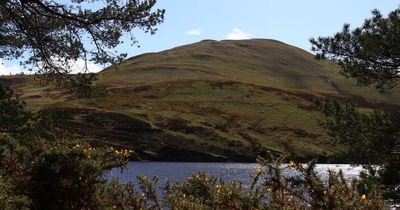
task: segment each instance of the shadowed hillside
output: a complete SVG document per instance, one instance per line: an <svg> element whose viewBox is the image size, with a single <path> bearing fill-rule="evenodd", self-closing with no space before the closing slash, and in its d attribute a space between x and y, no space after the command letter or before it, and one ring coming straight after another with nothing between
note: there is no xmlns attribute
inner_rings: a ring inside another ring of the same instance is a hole
<svg viewBox="0 0 400 210"><path fill-rule="evenodd" d="M42 87L34 83L31 77L20 78L12 77L1 78L2 83L14 84L32 109L60 108L70 110L71 118L64 125L89 138L96 144L111 144L117 146L134 148L141 159L196 161L254 161L256 154L264 154L270 151L274 153L286 153L297 159L308 159L312 157L324 158L340 150L341 146L334 146L318 125L318 120L323 120L323 115L314 108L313 103L314 97L332 97L343 100L352 100L366 108L389 108L399 107L400 99L400 91L395 89L391 95L382 95L375 90L356 87L355 83L342 77L337 66L332 63L315 60L313 55L301 49L273 40L254 39L237 41L217 41L207 40L157 53L150 53L130 58L120 65L107 68L99 74L98 85L105 86L109 93L106 97L95 99L80 99L51 87Z"/></svg>

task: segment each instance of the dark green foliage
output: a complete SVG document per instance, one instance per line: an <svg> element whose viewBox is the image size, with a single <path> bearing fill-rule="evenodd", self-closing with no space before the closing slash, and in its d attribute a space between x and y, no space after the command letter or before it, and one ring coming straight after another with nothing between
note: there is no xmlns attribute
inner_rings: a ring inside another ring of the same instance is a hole
<svg viewBox="0 0 400 210"><path fill-rule="evenodd" d="M18 139L24 139L23 143L25 144L31 142L29 141L37 137L44 137L48 140L54 139L55 135L66 132L56 125L61 121L67 119L69 114L65 111L59 110L50 110L33 113L25 109L25 103L9 88L0 85L0 132L9 135Z"/></svg>
<svg viewBox="0 0 400 210"><path fill-rule="evenodd" d="M78 98L96 98L103 97L107 95L107 91L104 87L92 85L98 79L96 74L83 74L79 73L75 76L76 80L76 83L69 87L67 87L77 94Z"/></svg>
<svg viewBox="0 0 400 210"><path fill-rule="evenodd" d="M39 209L96 209L100 202L96 196L97 190L102 188L107 181L103 176L105 171L117 166L121 166L123 160L118 158L111 149L93 148L86 145L77 144L73 146L72 144L62 144L50 147L46 147L46 151L40 154L32 164L31 180L28 186L28 194L32 200L34 206Z"/></svg>
<svg viewBox="0 0 400 210"><path fill-rule="evenodd" d="M104 175L105 171L125 164L130 152L123 153L111 148L95 148L76 140L71 139L59 140L55 142L36 140L34 145L26 146L22 145L13 138L2 137L0 147L0 178L2 179L0 197L7 197L6 205L15 206L27 206L32 209L96 209L102 205L102 201L97 195L99 191L106 187L107 181ZM20 209L16 207L10 209Z"/></svg>
<svg viewBox="0 0 400 210"><path fill-rule="evenodd" d="M15 139L2 135L0 138L0 209L5 210L12 209L29 209L31 204L31 200L28 195L24 192L24 188L27 181L23 175L23 172L22 163L29 164L29 150L25 147L18 144Z"/></svg>
<svg viewBox="0 0 400 210"><path fill-rule="evenodd" d="M342 31L337 33L331 37L320 37L317 39L311 39L312 46L312 50L316 52L318 58L328 59L336 61L341 65L343 74L357 80L360 85L373 85L377 88L384 90L391 89L397 85L400 77L400 58L400 7L390 13L386 18L379 11L375 10L372 13L372 18L366 20L362 26L351 30L350 25L345 24Z"/></svg>
<svg viewBox="0 0 400 210"><path fill-rule="evenodd" d="M116 150L112 148L94 148L88 145L83 141L75 138L58 126L60 121L68 118L69 114L63 111L51 110L34 113L24 110L24 104L10 90L4 89L1 99L3 110L13 110L14 117L6 114L0 115L0 122L9 122L2 124L6 128L14 128L0 133L0 199L0 209L89 209L97 209L101 202L97 197L97 191L105 187L106 180L103 175L106 170L123 165L132 152L125 150ZM19 120L6 121L12 117Z"/></svg>
<svg viewBox="0 0 400 210"><path fill-rule="evenodd" d="M159 187L157 182L159 178L155 177L149 179L146 177L138 177L139 184L137 188L130 182L123 184L115 180L110 181L106 183L105 187L98 191L98 196L102 203L99 209L112 209L127 210L154 209L161 210L161 202L159 197L156 191Z"/></svg>
<svg viewBox="0 0 400 210"><path fill-rule="evenodd" d="M374 111L370 113L360 112L358 106L350 103L343 105L336 102L325 102L319 104L323 111L331 118L323 124L329 135L338 141L349 145L349 150L347 154L347 159L358 163L379 164L381 168L375 169L369 166L371 174L363 174L365 188L378 184L385 186L385 196L398 202L400 198L400 128L400 111ZM317 52L317 58L330 59L338 62L342 68L342 73L346 76L356 79L360 85L373 85L382 91L386 91L395 87L400 82L400 36L400 8L390 12L386 18L378 11L374 9L372 18L365 20L364 25L351 31L348 24L344 25L343 30L332 37L320 37L316 40L311 38L312 50Z"/></svg>
<svg viewBox="0 0 400 210"><path fill-rule="evenodd" d="M368 173L364 172L360 173L360 189L359 189L361 193L366 192L379 185L383 190L383 196L391 202L398 204L400 201L400 191L399 187L400 179L400 172L399 168L400 164L400 159L398 155L397 158L394 158L385 163L381 168L375 168L370 166L366 166Z"/></svg>
<svg viewBox="0 0 400 210"><path fill-rule="evenodd" d="M374 111L370 113L361 112L358 106L352 103L343 104L343 105L336 101L327 101L318 103L323 112L332 117L321 125L327 130L328 134L334 138L337 142L349 145L349 154L351 154L351 161L361 163L365 163L378 164L390 159L397 153L396 148L399 148L400 122L400 112L396 111Z"/></svg>
<svg viewBox="0 0 400 210"><path fill-rule="evenodd" d="M7 87L3 87L0 83L0 132L11 133L19 133L23 131L28 122L31 117L31 113L24 111L25 103L18 99L18 96L14 95L13 91Z"/></svg>
<svg viewBox="0 0 400 210"><path fill-rule="evenodd" d="M214 177L209 177L205 172L188 178L182 183L172 184L166 185L166 193L164 196L166 207L172 209L284 209L384 209L388 207L381 201L380 190L377 188L371 189L363 195L358 192L358 184L356 180L350 182L343 178L343 174L331 172L327 182L322 181L315 170L315 163L310 163L304 166L300 163L292 163L282 168L282 159L277 159L276 161L268 162L260 158L259 163L264 167L256 169L256 173L252 178L252 186L246 187L238 180L226 183Z"/></svg>
<svg viewBox="0 0 400 210"><path fill-rule="evenodd" d="M400 201L400 192L399 188L400 184L400 155L399 151L400 145L400 112L396 111L374 111L370 113L361 112L358 106L352 103L342 104L335 101L328 102L326 101L317 103L326 114L331 117L325 122L321 124L333 138L338 142L346 144L350 147L346 155L346 160L355 163L376 164L382 167L375 170L373 167L368 166L370 173L362 175L367 188L377 184L385 186L384 195L391 199Z"/></svg>

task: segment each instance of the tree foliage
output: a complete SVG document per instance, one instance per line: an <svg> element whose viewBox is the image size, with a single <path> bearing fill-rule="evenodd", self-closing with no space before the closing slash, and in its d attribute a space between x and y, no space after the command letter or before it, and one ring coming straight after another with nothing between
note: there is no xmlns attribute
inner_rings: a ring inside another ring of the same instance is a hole
<svg viewBox="0 0 400 210"><path fill-rule="evenodd" d="M334 36L314 38L310 40L312 44L312 51L316 52L317 58L328 59L336 61L341 65L343 75L356 79L360 85L374 86L383 91L390 89L399 84L400 76L400 7L385 17L377 10L372 11L372 18L366 19L363 25L352 30L349 24L345 24L341 32L336 33Z"/></svg>
<svg viewBox="0 0 400 210"><path fill-rule="evenodd" d="M400 142L400 112L396 111L389 111L375 110L370 113L361 112L358 105L351 103L342 104L336 101L325 101L321 102L317 102L317 104L327 116L331 117L321 125L327 130L328 134L334 138L338 142L349 146L349 154L350 156L348 160L357 163L362 163L379 164L393 158L399 152Z"/></svg>
<svg viewBox="0 0 400 210"><path fill-rule="evenodd" d="M67 75L78 60L83 60L85 64L85 70L87 70L87 62L92 61L98 64L114 63L125 58L127 54L117 53L113 49L123 42L123 34L129 34L133 45L136 41L132 29L141 29L152 34L156 31L155 26L163 21L164 10L152 10L157 1L153 0L142 1L138 0L108 0L104 1L96 0L71 0L65 1L43 0L1 0L0 5L0 58L7 59L21 59L26 58L23 63L48 76L61 75L74 82L74 78Z"/></svg>
<svg viewBox="0 0 400 210"><path fill-rule="evenodd" d="M18 99L18 98L13 92L10 88L3 87L0 83L0 132L14 133L23 131L23 127L28 123L26 123L30 118L31 114L24 110L25 103Z"/></svg>
<svg viewBox="0 0 400 210"><path fill-rule="evenodd" d="M317 103L323 112L331 118L321 124L326 129L328 134L338 142L348 146L348 150L342 159L349 162L359 164L366 164L370 172L362 174L363 181L367 186L379 185L383 185L385 197L391 199L396 202L400 202L400 143L400 112L396 111L386 111L376 110L370 113L361 112L358 106L352 103L342 104L336 101L326 101ZM379 168L371 167L371 165L379 165Z"/></svg>
<svg viewBox="0 0 400 210"><path fill-rule="evenodd" d="M0 209L113 209L105 201L110 196L102 193L111 183L104 175L105 171L125 164L134 151L102 147L92 147L86 142L61 128L60 121L68 117L68 113L58 110L44 110L36 113L26 110L25 104L11 89L0 84ZM67 84L80 95L87 96L97 95L97 89L88 89L96 76L92 74L69 75L70 71L75 61L84 60L87 69L87 62L92 61L99 64L113 63L123 59L126 55L110 51L122 42L123 33L130 33L132 44L136 43L132 30L138 28L153 34L156 30L155 26L163 21L164 10L151 11L157 1L121 0L73 0L68 1L38 0L5 0L0 2L0 59L25 59L23 63L39 71L43 76ZM100 5L100 9L93 9Z"/></svg>
<svg viewBox="0 0 400 210"><path fill-rule="evenodd" d="M338 142L347 144L349 148L346 159L358 163L378 164L382 167L376 170L372 167L368 167L371 173L362 175L365 183L383 185L385 189L384 196L398 202L400 201L400 119L400 110L382 111L376 110L371 113L362 112L357 105L351 103L343 104L327 101L318 104L330 118L322 124L327 130L328 134ZM316 52L316 58L328 59L338 62L342 68L342 72L345 76L356 79L360 85L373 86L384 92L394 88L400 83L400 7L391 12L385 18L377 9L372 12L372 18L365 20L364 24L360 27L350 30L350 25L345 24L342 31L331 37L322 37L310 40L312 44L312 50Z"/></svg>

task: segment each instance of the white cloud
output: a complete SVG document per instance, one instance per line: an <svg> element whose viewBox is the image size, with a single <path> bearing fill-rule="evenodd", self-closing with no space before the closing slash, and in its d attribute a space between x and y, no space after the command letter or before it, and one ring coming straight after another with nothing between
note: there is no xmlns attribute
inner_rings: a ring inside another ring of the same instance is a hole
<svg viewBox="0 0 400 210"><path fill-rule="evenodd" d="M197 36L202 35L202 33L203 29L199 28L195 28L197 29L192 29L186 32L187 35L193 35Z"/></svg>
<svg viewBox="0 0 400 210"><path fill-rule="evenodd" d="M248 39L252 36L250 35L252 34L244 32L237 28L233 28L231 32L227 34L226 38L224 39L233 40Z"/></svg>
<svg viewBox="0 0 400 210"><path fill-rule="evenodd" d="M30 71L24 70L21 66L17 64L9 65L5 65L3 61L3 60L0 59L0 75L7 75L14 74L18 74L22 72L23 72L26 74L32 73Z"/></svg>
<svg viewBox="0 0 400 210"><path fill-rule="evenodd" d="M21 66L17 64L7 65L4 64L3 60L0 59L0 75L3 75L18 74L22 72L25 74L30 74L34 73L34 72L26 70ZM71 71L71 73L75 74L78 73L83 73L85 70L85 63L83 59L78 59L77 61L73 61L69 62L68 66L70 67ZM92 73L96 73L102 70L103 68L95 64L88 62L87 67L88 65L88 72Z"/></svg>
<svg viewBox="0 0 400 210"><path fill-rule="evenodd" d="M78 59L78 60L74 62L70 62L71 73L75 74L78 73L83 73L85 70L85 61L82 59ZM103 69L99 66L95 64L88 62L87 64L88 72L92 73L96 73L102 70Z"/></svg>

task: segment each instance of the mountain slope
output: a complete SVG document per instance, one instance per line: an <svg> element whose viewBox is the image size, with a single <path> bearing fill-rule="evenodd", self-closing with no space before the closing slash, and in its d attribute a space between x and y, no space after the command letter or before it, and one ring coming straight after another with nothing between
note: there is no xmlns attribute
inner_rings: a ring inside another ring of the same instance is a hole
<svg viewBox="0 0 400 210"><path fill-rule="evenodd" d="M301 49L273 40L256 39L236 41L217 41L207 40L157 53L150 53L130 58L120 65L107 68L99 74L98 85L106 87L108 95L98 99L79 99L74 96L50 87L40 87L26 78L24 82L16 82L17 87L32 109L44 109L53 108L70 110L73 116L64 125L89 138L95 143L135 148L142 159L161 160L204 161L253 161L257 154L265 155L269 151L276 153L288 153L292 158L305 159L316 157L323 159L343 149L341 145L333 146L331 141L317 123L325 117L312 106L315 97L332 97L344 100L351 99L366 108L399 108L400 92L397 88L391 95L383 95L372 89L355 87L355 83L342 77L337 66L333 63L315 60L313 55Z"/></svg>
<svg viewBox="0 0 400 210"><path fill-rule="evenodd" d="M317 61L312 54L298 48L274 40L252 39L253 40L219 41L207 40L192 44L175 48L158 53L143 54L129 59L115 69L111 67L105 70L101 75L101 83L108 84L122 84L131 85L155 83L166 81L195 79L235 81L284 89L293 89L305 91L333 93L344 95L354 94L372 98L400 103L399 95L384 96L371 89L365 88L358 88L355 83L344 78L338 72L338 67L330 62Z"/></svg>

